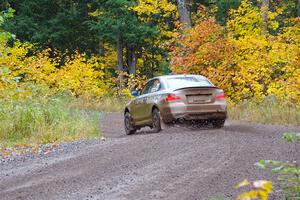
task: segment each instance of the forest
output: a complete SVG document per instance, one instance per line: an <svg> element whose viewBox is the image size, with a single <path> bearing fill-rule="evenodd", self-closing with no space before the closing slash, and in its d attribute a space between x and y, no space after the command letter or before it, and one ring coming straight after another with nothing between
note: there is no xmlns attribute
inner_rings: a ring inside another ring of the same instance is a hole
<svg viewBox="0 0 300 200"><path fill-rule="evenodd" d="M76 96L85 95L105 96L111 88L122 89L132 85L127 76L137 77L135 81L163 74L174 73L189 73L206 75L218 86L224 89L229 97L235 101L239 101L251 98L261 98L272 95L294 101L298 101L300 88L299 67L299 1L268 1L232 0L228 1L198 0L159 1L151 0L132 1L124 0L56 1L45 0L39 1L4 1L1 5L2 14L1 18L1 67L6 67L14 78L18 77L20 83L29 83L39 84L62 91L67 91ZM117 76L119 81L114 81Z"/></svg>
<svg viewBox="0 0 300 200"><path fill-rule="evenodd" d="M64 124L59 130L51 125L67 105L82 109L102 111L121 111L125 102L131 98L130 92L134 87L140 90L146 80L152 77L171 73L200 74L206 76L217 86L223 89L231 106L231 118L269 123L299 124L300 82L300 0L138 0L74 0L70 1L58 0L2 0L0 4L0 100L2 104L0 118L0 140L14 142L34 132L39 132L40 124L31 125L28 129L26 123L37 121L34 117L40 117L43 129L51 129L44 142L50 142L57 139L52 133L65 130ZM20 124L24 123L20 132L15 131ZM63 103L58 109L53 101ZM8 123L12 119L20 119L14 124ZM95 124L89 132L95 133ZM49 111L50 120L44 118ZM52 116L52 107L57 115ZM66 118L72 116L66 113ZM78 113L78 118L84 117Z"/></svg>
<svg viewBox="0 0 300 200"><path fill-rule="evenodd" d="M189 172L183 171L184 186L177 183L175 189L189 187L194 182L186 177L192 176L196 179L212 176L211 183L204 181L208 186L213 183L214 191L223 186L219 181L222 175L227 175L228 171L217 171L218 174L202 175L213 169L205 170L198 167L197 156L210 155L199 150L217 153L204 161L214 161L208 167L221 166L227 169L233 166L244 167L249 176L254 164L246 165L253 155L257 160L264 153L272 151L273 157L291 155L293 151L283 151L283 146L276 139L282 130L288 130L288 126L267 126L262 124L291 125L299 130L300 120L300 0L0 0L0 164L11 157L17 157L30 151L37 155L43 154L42 148L46 148L45 155L49 153L46 149L76 141L83 143L96 140L103 143L106 139L100 127L105 121L103 115L113 112L107 127L116 130L122 123L115 115L123 117L124 105L133 98L130 92L134 89L141 90L148 79L156 76L170 74L198 74L206 76L218 87L224 90L228 104L229 122L238 122L238 125L227 126L218 133L222 136L218 137L217 130L185 134L181 130L177 136L172 134L151 135L143 134L128 139L121 136L122 131L118 129L124 150L117 145L108 145L111 149L107 155L120 159L119 151L127 162L116 170L122 169L121 174L125 173L124 166L129 169L129 161L136 153L138 148L122 141L139 141L139 152L158 152L159 146L164 153L143 154L145 158L138 158L139 162L155 162L154 158L170 155L169 159L164 159L164 166L153 164L156 168L171 168L160 177L167 178L166 174L181 162L189 167L197 162L197 167ZM240 200L258 199L267 200L269 195L278 190L288 199L298 199L300 192L300 168L296 162L261 160L255 165L263 169L270 169L277 178L278 186L269 181L250 181L246 179L238 184L235 189L246 186L253 189L242 194L236 198ZM76 181L80 181L80 175L99 183L102 167L102 143L97 146L97 151L88 151L78 157L84 158L84 170L98 173L90 174L78 170L83 166L72 158L65 169L51 170L60 181L47 180L50 175L45 175L46 166L36 174L43 176L35 183L31 177L20 178L12 187L7 180L9 189L4 191L21 195L20 189L33 187L35 195L41 195L48 192L38 192L39 184L51 186L55 185L54 190L59 188L64 176L56 171L70 171L63 186L72 185L69 175L76 162ZM283 139L289 143L300 143L300 134L289 133L283 134ZM172 141L175 145L169 151L173 153L180 149L179 155L184 151L184 156L175 157L171 154L165 154ZM226 182L244 177L233 168L234 175L227 176ZM231 155L225 160L219 159L220 165L214 159L224 154ZM193 173L200 169L202 174L197 177ZM216 144L205 147L210 140ZM186 155L188 146L193 152ZM116 165L120 160L107 159L112 161ZM116 171L112 166L108 166L109 171ZM58 159L60 163L55 166L62 166L62 160ZM146 165L143 169L154 169ZM30 181L23 184L22 180ZM213 136L213 140L206 139ZM9 173L14 173L10 168Z"/></svg>

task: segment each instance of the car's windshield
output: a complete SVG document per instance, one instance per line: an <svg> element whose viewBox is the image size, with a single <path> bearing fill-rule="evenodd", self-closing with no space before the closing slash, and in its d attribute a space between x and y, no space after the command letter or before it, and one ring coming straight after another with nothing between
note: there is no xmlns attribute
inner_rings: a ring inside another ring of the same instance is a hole
<svg viewBox="0 0 300 200"><path fill-rule="evenodd" d="M167 79L167 83L169 87L169 88L176 89L188 87L213 87L213 86L208 80L204 78L191 76L186 76L188 77L175 77L169 78Z"/></svg>

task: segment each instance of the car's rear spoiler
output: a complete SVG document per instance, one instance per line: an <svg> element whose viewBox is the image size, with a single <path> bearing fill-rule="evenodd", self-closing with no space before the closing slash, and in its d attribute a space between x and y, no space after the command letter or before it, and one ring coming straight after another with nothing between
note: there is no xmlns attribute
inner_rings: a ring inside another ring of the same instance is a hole
<svg viewBox="0 0 300 200"><path fill-rule="evenodd" d="M194 87L187 87L175 89L174 91L176 91L188 89L220 89L218 87L214 86L196 86Z"/></svg>

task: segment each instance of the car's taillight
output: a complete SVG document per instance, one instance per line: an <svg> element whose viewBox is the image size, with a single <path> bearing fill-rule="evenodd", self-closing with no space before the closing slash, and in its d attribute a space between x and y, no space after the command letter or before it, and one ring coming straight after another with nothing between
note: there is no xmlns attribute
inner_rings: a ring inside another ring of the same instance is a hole
<svg viewBox="0 0 300 200"><path fill-rule="evenodd" d="M177 101L179 101L183 99L181 97L174 94L168 94L166 98L167 103L168 102Z"/></svg>
<svg viewBox="0 0 300 200"><path fill-rule="evenodd" d="M225 100L225 95L223 91L222 93L220 93L216 94L215 99L218 100Z"/></svg>

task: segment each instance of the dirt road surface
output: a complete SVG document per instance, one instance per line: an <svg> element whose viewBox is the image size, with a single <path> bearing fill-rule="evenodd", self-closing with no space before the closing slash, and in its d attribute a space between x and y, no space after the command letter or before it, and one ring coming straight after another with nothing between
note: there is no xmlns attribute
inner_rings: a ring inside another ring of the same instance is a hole
<svg viewBox="0 0 300 200"><path fill-rule="evenodd" d="M233 199L241 191L234 190L234 185L245 178L253 180L274 178L270 173L257 168L253 164L262 159L299 160L296 156L298 150L295 146L284 143L281 138L283 133L289 131L300 131L300 127L275 126L230 122L222 129L182 127L172 127L164 130L160 133L156 134L148 130L143 131L131 136L125 136L123 129L122 114L106 114L101 121L102 129L108 140L93 144L88 144L74 150L52 154L41 158L5 163L0 165L0 199L6 200L15 199L80 199L120 200L153 199L188 200L204 200L221 195Z"/></svg>

